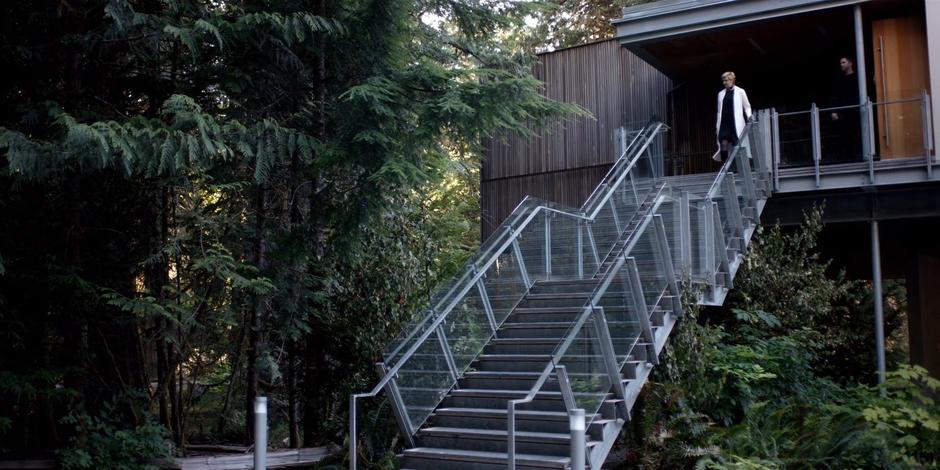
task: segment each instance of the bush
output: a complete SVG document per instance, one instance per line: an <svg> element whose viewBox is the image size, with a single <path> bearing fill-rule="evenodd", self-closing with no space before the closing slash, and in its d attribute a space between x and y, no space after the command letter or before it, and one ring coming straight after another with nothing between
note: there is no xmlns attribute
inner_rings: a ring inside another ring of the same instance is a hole
<svg viewBox="0 0 940 470"><path fill-rule="evenodd" d="M146 410L135 397L118 397L104 405L101 410L93 415L83 411L74 411L61 420L64 424L75 425L77 436L70 440L70 447L57 451L63 469L98 469L133 470L156 469L147 462L154 459L169 457L172 451L172 447L164 427L154 422ZM137 425L127 423L138 421Z"/></svg>

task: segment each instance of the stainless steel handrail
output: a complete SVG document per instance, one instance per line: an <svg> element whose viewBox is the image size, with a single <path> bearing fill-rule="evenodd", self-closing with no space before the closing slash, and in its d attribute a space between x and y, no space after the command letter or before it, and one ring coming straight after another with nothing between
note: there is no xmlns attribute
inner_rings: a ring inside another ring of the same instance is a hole
<svg viewBox="0 0 940 470"><path fill-rule="evenodd" d="M713 199L718 191L720 182L722 181L725 175L729 173L731 165L734 161L738 151L744 146L745 139L749 136L750 131L756 121L756 117L752 116L749 120L744 129L739 137L739 144L733 147L729 153L728 157L717 174L710 187L706 197L708 199Z"/></svg>
<svg viewBox="0 0 940 470"><path fill-rule="evenodd" d="M879 102L870 102L873 106L894 104L916 102L921 100L921 98L909 98L907 99L891 100ZM847 109L857 108L861 109L865 107L864 103L861 104L840 106L824 108L817 108L819 112L844 110ZM805 114L812 114L812 109L809 110L795 111L777 114L778 116L783 117Z"/></svg>

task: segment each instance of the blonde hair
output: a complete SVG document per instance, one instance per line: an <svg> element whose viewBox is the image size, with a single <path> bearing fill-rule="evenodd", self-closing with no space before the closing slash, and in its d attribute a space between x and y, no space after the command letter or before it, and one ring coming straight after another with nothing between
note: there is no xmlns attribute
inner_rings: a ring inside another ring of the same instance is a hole
<svg viewBox="0 0 940 470"><path fill-rule="evenodd" d="M722 81L727 78L730 78L733 82L736 78L734 72L728 71L724 73L721 76Z"/></svg>

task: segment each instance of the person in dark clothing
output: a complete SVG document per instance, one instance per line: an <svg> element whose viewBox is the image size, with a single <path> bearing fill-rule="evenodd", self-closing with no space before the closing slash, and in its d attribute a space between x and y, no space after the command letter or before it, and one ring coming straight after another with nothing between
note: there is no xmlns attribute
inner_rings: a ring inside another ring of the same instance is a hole
<svg viewBox="0 0 940 470"><path fill-rule="evenodd" d="M830 117L833 122L833 128L838 136L839 150L832 153L836 155L841 155L843 160L852 161L861 161L861 125L859 107L859 91L858 78L854 69L854 64L851 58L844 56L839 59L841 73L837 78L834 88L832 107L849 106L857 106L853 108L841 109L831 112Z"/></svg>
<svg viewBox="0 0 940 470"><path fill-rule="evenodd" d="M718 93L718 100L716 130L719 150L712 158L720 162L728 156L728 152L733 146L738 144L739 137L745 128L746 120L751 117L751 106L744 90L735 86L736 75L732 72L726 72L721 76L724 89Z"/></svg>

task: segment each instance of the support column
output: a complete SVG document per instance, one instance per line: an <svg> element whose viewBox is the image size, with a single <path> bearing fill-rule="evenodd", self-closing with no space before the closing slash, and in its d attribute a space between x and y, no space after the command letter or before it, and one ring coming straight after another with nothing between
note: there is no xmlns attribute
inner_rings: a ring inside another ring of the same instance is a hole
<svg viewBox="0 0 940 470"><path fill-rule="evenodd" d="M866 102L868 98L867 85L867 72L865 60L865 46L862 15L862 8L860 4L854 5L854 25L855 45L856 49L855 60L856 75L858 80L859 96L859 104ZM862 112L858 114L865 119L861 119L862 133L862 149L865 158L869 158L873 153L870 143L871 139L867 137L872 130L868 128L871 119L866 119Z"/></svg>
<svg viewBox="0 0 940 470"><path fill-rule="evenodd" d="M881 275L879 229L878 220L871 220L871 227L872 274L874 292L873 297L875 329L876 353L877 357L878 379L879 384L884 383L886 371L885 360L884 325L883 312L883 303Z"/></svg>
<svg viewBox="0 0 940 470"><path fill-rule="evenodd" d="M936 119L940 117L940 2L932 0L926 0L925 2L928 60L931 94L931 107L933 111L934 123L932 132L933 132L935 147L940 140L940 125L936 124Z"/></svg>

